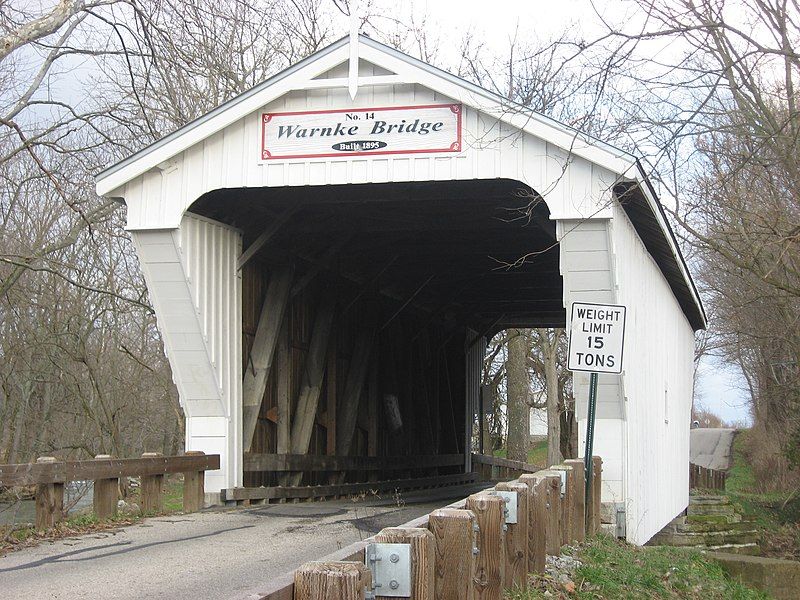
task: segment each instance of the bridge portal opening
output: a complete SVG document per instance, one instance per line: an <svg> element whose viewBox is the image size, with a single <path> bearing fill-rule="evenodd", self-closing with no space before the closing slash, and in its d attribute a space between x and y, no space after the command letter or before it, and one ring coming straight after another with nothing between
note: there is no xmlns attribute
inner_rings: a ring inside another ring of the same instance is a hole
<svg viewBox="0 0 800 600"><path fill-rule="evenodd" d="M204 195L191 205L189 213L229 225L241 232L242 412L243 481L245 488L338 484L345 494L349 482L456 476L470 471L470 446L487 340L496 332L511 327L564 327L566 318L555 223L550 220L548 208L535 191L515 180L485 180L217 190Z"/></svg>

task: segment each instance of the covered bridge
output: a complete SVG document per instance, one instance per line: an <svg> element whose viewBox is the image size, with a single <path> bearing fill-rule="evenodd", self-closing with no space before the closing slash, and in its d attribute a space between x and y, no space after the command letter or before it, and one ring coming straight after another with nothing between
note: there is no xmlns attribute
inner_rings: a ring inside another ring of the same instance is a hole
<svg viewBox="0 0 800 600"><path fill-rule="evenodd" d="M186 417L186 449L222 454L222 469L208 478L207 489L228 498L242 487L333 483L427 476L452 477L471 471L470 448L487 338L508 327L567 327L569 303L578 300L628 305L627 342L623 375L601 375L595 453L604 457L604 500L625 509L628 540L643 543L686 506L694 331L706 325L700 300L653 189L636 158L362 35L340 40L101 173L97 178L97 193L126 203L127 218ZM588 374L574 375L580 431L585 427Z"/></svg>

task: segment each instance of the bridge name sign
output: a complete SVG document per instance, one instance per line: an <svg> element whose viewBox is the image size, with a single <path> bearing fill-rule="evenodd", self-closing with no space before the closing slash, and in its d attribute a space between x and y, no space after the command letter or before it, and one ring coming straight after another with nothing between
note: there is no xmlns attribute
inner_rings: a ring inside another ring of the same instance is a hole
<svg viewBox="0 0 800 600"><path fill-rule="evenodd" d="M385 154L403 154L460 152L462 144L462 104L437 104L432 105L346 109L315 111L262 113L261 119L261 160L380 155Z"/></svg>
<svg viewBox="0 0 800 600"><path fill-rule="evenodd" d="M626 306L574 302L572 306L568 360L568 369L574 371L585 371L597 373L622 373L622 366L626 311Z"/></svg>

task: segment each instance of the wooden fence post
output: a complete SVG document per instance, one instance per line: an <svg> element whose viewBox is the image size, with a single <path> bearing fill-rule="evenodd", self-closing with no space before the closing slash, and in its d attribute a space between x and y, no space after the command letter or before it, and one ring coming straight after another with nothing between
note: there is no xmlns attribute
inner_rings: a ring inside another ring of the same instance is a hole
<svg viewBox="0 0 800 600"><path fill-rule="evenodd" d="M571 504L572 510L573 540L577 542L584 542L586 535L586 528L585 517L586 513L585 474L585 467L583 459L568 459L564 463L572 468L572 484L571 489L572 493Z"/></svg>
<svg viewBox="0 0 800 600"><path fill-rule="evenodd" d="M474 512L476 516L479 528L478 535L478 546L479 552L476 563L476 571L474 581L474 600L499 600L503 592L504 584L503 576L505 559L504 537L504 528L505 524L504 513L505 503L502 498L484 493L480 493L468 497L466 501L466 508Z"/></svg>
<svg viewBox="0 0 800 600"><path fill-rule="evenodd" d="M476 562L477 522L475 514L468 510L444 508L436 510L430 514L428 527L434 536L435 543L434 588L436 600L473 600L473 578Z"/></svg>
<svg viewBox="0 0 800 600"><path fill-rule="evenodd" d="M140 477L141 485L141 513L162 513L163 503L164 474L155 474L153 475L143 475ZM161 453L149 452L142 453L142 458L155 458L163 456Z"/></svg>
<svg viewBox="0 0 800 600"><path fill-rule="evenodd" d="M294 572L294 600L364 600L366 588L371 585L371 574L363 563L353 562L311 562L303 565Z"/></svg>
<svg viewBox="0 0 800 600"><path fill-rule="evenodd" d="M494 487L498 491L505 491L517 493L517 523L508 523L505 538L505 558L504 581L506 587L516 586L520 589L527 589L528 559L528 535L529 521L528 516L529 490L527 484L516 482L500 482Z"/></svg>
<svg viewBox="0 0 800 600"><path fill-rule="evenodd" d="M527 485L529 489L528 508L528 573L541 573L545 571L546 557L546 525L547 521L546 494L546 479L536 474L522 474L519 479L520 483Z"/></svg>
<svg viewBox="0 0 800 600"><path fill-rule="evenodd" d="M410 543L411 565L411 600L434 600L434 568L435 554L434 535L430 530L419 528L408 528L397 527L382 529L375 537L375 541L379 543ZM380 594L380 590L376 590L376 599L383 598Z"/></svg>
<svg viewBox="0 0 800 600"><path fill-rule="evenodd" d="M116 514L119 489L119 478L107 478L105 479L96 479L94 483L93 502L93 507L94 513L99 520L104 520L112 517ZM95 460L108 460L112 458L110 455L96 455Z"/></svg>
<svg viewBox="0 0 800 600"><path fill-rule="evenodd" d="M600 532L601 528L601 504L602 482L602 466L603 462L601 456L592 456L593 466L593 473L591 495L591 505L588 511L590 518L591 525L587 525L587 531L591 534L596 534Z"/></svg>
<svg viewBox="0 0 800 600"><path fill-rule="evenodd" d="M204 471L191 471L183 473L184 480L183 501L183 513L197 512L204 507L205 498L204 485ZM184 455L193 456L204 455L205 453L201 451L187 451Z"/></svg>
<svg viewBox="0 0 800 600"><path fill-rule="evenodd" d="M64 487L64 483L46 483L44 484L37 484L35 495L35 524L37 530L45 530L51 528L63 518L63 507ZM39 457L36 462L40 464L57 462L56 457Z"/></svg>
<svg viewBox="0 0 800 600"><path fill-rule="evenodd" d="M559 556L561 553L561 531L560 527L561 519L561 499L560 494L561 482L561 478L558 472L550 470L543 470L535 474L544 478L546 482L545 487L545 505L547 512L547 518L545 527L546 551L546 555Z"/></svg>
<svg viewBox="0 0 800 600"><path fill-rule="evenodd" d="M560 464L549 467L550 470L565 474L565 484L563 488L563 496L561 496L560 513L560 529L561 537L560 542L562 546L572 542L572 534L573 530L572 519L572 480L574 476L571 468L564 464Z"/></svg>

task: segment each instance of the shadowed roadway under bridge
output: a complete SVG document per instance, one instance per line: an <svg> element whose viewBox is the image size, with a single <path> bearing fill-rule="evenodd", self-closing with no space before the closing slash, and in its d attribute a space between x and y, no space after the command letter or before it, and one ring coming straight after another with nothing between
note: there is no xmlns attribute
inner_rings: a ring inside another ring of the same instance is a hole
<svg viewBox="0 0 800 600"><path fill-rule="evenodd" d="M144 598L185 599L232 599L308 561L317 559L388 527L399 525L493 484L485 482L471 485L407 493L398 498L269 505L246 508L207 510L199 513L152 518L118 530L65 539L14 552L0 558L0 593L4 600L22 598L85 599L108 598L138 600Z"/></svg>

